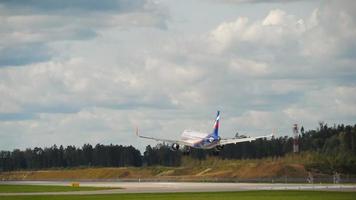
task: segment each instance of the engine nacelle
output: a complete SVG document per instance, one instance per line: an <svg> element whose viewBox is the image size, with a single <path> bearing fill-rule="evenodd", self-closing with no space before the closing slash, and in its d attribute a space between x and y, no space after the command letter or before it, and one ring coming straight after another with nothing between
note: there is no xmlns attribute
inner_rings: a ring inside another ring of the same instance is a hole
<svg viewBox="0 0 356 200"><path fill-rule="evenodd" d="M174 142L171 146L171 149L175 151L179 150L179 146L180 148L179 144L175 143Z"/></svg>
<svg viewBox="0 0 356 200"><path fill-rule="evenodd" d="M221 151L222 150L224 146L223 145L219 145L215 147L216 151Z"/></svg>

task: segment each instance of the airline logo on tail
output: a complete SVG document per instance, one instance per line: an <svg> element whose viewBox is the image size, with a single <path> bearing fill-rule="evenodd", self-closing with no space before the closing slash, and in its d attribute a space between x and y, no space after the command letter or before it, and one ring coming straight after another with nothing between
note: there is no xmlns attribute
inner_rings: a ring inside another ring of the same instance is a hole
<svg viewBox="0 0 356 200"><path fill-rule="evenodd" d="M216 137L218 137L219 121L220 117L220 111L217 111L217 116L214 124L214 128L213 135Z"/></svg>

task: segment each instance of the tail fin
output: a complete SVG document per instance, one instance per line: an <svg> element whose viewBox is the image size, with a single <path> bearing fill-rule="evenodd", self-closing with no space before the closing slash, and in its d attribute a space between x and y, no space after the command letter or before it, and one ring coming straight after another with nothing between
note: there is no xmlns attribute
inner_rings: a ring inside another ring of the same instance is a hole
<svg viewBox="0 0 356 200"><path fill-rule="evenodd" d="M218 137L219 123L220 115L220 111L217 111L217 115L214 125L213 135L216 137Z"/></svg>

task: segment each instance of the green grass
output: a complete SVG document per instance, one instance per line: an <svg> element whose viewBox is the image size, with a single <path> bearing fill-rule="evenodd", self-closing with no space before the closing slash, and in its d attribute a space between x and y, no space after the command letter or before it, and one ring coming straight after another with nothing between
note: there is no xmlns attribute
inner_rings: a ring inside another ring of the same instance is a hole
<svg viewBox="0 0 356 200"><path fill-rule="evenodd" d="M184 200L188 199L201 200L236 200L234 199L243 200L307 200L356 200L356 192L331 192L309 191L245 191L243 192L214 192L206 193L167 193L145 194L125 194L103 195L67 195L63 196L59 195L55 196L16 196L0 197L1 200L44 200L48 199L55 200L115 200L117 199L122 200L132 200L136 199L151 200Z"/></svg>
<svg viewBox="0 0 356 200"><path fill-rule="evenodd" d="M56 186L28 185L9 185L3 184L5 185L0 184L0 193L19 193L38 192L60 192L79 191L88 191L97 190L112 189L114 188L102 187L81 187L61 186ZM0 197L1 200L3 198L1 197Z"/></svg>

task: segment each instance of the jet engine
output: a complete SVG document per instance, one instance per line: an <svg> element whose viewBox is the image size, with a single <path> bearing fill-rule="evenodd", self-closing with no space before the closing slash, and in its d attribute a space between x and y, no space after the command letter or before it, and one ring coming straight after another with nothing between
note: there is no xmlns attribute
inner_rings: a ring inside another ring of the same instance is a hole
<svg viewBox="0 0 356 200"><path fill-rule="evenodd" d="M180 148L179 144L175 143L174 142L171 146L171 149L175 151L179 150L179 146Z"/></svg>

